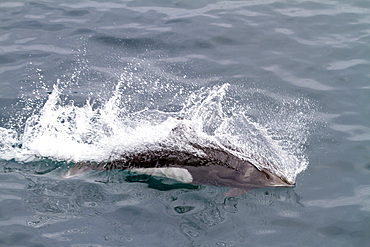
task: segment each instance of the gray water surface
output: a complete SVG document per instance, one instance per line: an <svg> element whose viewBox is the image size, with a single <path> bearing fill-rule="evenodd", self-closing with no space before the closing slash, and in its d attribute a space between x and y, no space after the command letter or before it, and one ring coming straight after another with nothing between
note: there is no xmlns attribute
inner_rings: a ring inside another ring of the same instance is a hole
<svg viewBox="0 0 370 247"><path fill-rule="evenodd" d="M370 242L370 79L370 6L368 1L272 1L74 1L16 1L0 3L0 126L22 135L26 120L33 114L38 114L58 79L63 82L64 96L62 104L84 105L87 99L96 100L98 105L111 97L119 77L131 78L135 83L139 77L144 81L168 88L146 97L141 94L141 82L125 91L134 98L133 110L139 111L147 107L167 112L179 111L188 95L200 88L229 83L232 88L228 100L251 110L251 117L278 126L277 120L287 123L273 115L275 107L282 106L284 102L297 102L285 113L287 120L292 112L315 115L301 125L307 125L308 136L301 146L308 161L308 168L297 176L295 188L256 189L240 197L228 198L223 194L228 188L179 184L169 180L144 176L131 178L127 172L118 171L90 173L80 178L68 180L62 178L70 164L66 161L43 157L39 160L26 161L8 151L9 158L0 159L0 246L368 246ZM0 136L0 147L4 146L7 139Z"/></svg>

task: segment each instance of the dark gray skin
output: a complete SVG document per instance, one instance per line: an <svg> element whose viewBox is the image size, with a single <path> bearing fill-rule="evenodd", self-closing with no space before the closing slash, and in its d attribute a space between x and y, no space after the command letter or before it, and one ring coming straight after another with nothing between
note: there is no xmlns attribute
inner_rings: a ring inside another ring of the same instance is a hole
<svg viewBox="0 0 370 247"><path fill-rule="evenodd" d="M193 178L192 184L201 185L209 185L223 187L229 187L234 188L225 194L227 196L238 196L243 194L254 188L275 187L294 187L294 185L282 178L264 169L260 170L250 162L239 158L227 151L223 149L211 147L203 147L197 144L190 144L194 147L204 152L206 156L199 156L190 152L167 149L155 150L148 150L144 152L134 153L123 155L118 159L112 161L100 163L78 163L68 171L67 175L70 177L84 172L90 170L102 170L144 168L175 167L187 169Z"/></svg>

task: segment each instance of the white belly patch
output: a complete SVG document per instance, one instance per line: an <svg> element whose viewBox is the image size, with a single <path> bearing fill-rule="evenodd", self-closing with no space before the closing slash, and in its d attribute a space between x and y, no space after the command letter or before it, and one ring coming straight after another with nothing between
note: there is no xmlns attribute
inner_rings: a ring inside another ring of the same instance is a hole
<svg viewBox="0 0 370 247"><path fill-rule="evenodd" d="M191 183L193 180L192 176L187 169L175 167L169 168L165 168L161 167L163 168L135 168L130 171L135 172L141 174L145 174L153 176L164 177L176 180L183 183Z"/></svg>

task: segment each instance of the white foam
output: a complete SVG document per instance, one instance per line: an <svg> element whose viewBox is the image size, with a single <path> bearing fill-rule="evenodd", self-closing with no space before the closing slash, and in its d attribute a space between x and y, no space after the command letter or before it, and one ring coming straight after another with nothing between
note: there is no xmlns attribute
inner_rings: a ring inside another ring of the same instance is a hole
<svg viewBox="0 0 370 247"><path fill-rule="evenodd" d="M156 110L145 109L134 111L128 107L135 101L134 97L122 93L122 87L127 88L121 77L111 98L99 107L94 107L88 100L83 106L77 106L72 103L67 104L60 98L63 92L58 83L54 86L53 91L40 111L27 119L22 134L9 129L0 128L0 159L14 159L25 162L41 157L78 162L83 161L105 161L129 152L167 148L196 152L201 156L201 151L196 149L191 143L196 143L201 146L211 146L226 149L242 159L247 159L259 167L267 169L278 175L285 177L289 182L294 182L296 175L307 167L307 159L302 148L307 139L308 133L306 129L305 116L296 112L284 112L280 115L266 114L268 121L258 121L248 115L249 106L243 107L238 104L235 108L239 108L226 115L224 109L223 100L225 99L229 84L202 89L189 95L181 111L169 113ZM177 180L182 179L190 182L190 177L184 171L176 170L147 170L156 175L162 173Z"/></svg>

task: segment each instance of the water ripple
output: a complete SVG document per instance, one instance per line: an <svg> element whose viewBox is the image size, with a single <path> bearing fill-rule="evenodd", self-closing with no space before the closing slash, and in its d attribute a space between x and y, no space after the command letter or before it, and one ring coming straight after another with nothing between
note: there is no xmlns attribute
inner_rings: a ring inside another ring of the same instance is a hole
<svg viewBox="0 0 370 247"><path fill-rule="evenodd" d="M331 70L342 70L353 67L353 66L362 65L368 65L369 63L370 62L363 59L351 59L353 60L341 61L332 62L328 68L326 69Z"/></svg>
<svg viewBox="0 0 370 247"><path fill-rule="evenodd" d="M365 126L357 125L354 124L348 125L333 123L331 126L331 128L337 131L343 132L350 136L346 139L353 141L369 141L370 139L370 128Z"/></svg>
<svg viewBox="0 0 370 247"><path fill-rule="evenodd" d="M39 51L51 53L63 54L65 55L76 54L76 52L72 51L72 50L59 47L58 47L54 45L38 44L27 45L21 44L23 45L12 45L4 46L6 45L1 46L0 51L6 53L18 52L23 51L29 52L34 51Z"/></svg>
<svg viewBox="0 0 370 247"><path fill-rule="evenodd" d="M16 2L4 2L0 3L0 8L13 8L20 7L24 6L24 3Z"/></svg>
<svg viewBox="0 0 370 247"><path fill-rule="evenodd" d="M335 1L336 2L325 1L327 2L320 2L320 7L319 9L315 9L301 8L296 7L280 9L279 12L290 17L298 17L302 18L307 17L313 17L321 15L329 15L327 16L339 15L347 13L356 14L365 14L369 11L363 8L356 7L352 5L340 3Z"/></svg>
<svg viewBox="0 0 370 247"><path fill-rule="evenodd" d="M308 206L315 206L325 208L333 208L351 206L361 206L361 210L368 211L370 211L370 186L368 185L363 185L365 186L360 186L355 189L354 194L353 196L343 196L331 199L327 198L323 200L313 200L305 201L304 204Z"/></svg>
<svg viewBox="0 0 370 247"><path fill-rule="evenodd" d="M325 91L332 90L332 87L323 84L313 79L309 78L300 78L293 75L292 73L285 70L276 65L274 66L264 67L265 70L273 72L279 77L286 81L290 82L292 84L299 87L309 88L314 90Z"/></svg>

